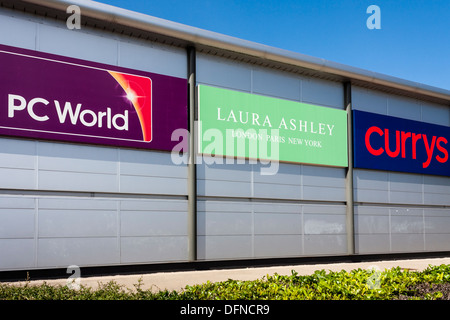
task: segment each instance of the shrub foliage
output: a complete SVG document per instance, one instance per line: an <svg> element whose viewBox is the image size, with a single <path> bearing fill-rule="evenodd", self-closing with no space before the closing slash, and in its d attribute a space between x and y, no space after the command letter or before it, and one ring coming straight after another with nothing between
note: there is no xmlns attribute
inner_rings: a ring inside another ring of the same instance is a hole
<svg viewBox="0 0 450 320"><path fill-rule="evenodd" d="M319 270L310 275L299 275L293 271L291 275L268 275L260 279L252 281L240 281L230 279L226 281L213 283L209 282L192 286L186 286L184 290L179 291L169 291L165 290L154 293L150 290L143 290L141 280L135 286L135 290L128 289L114 282L99 285L96 290L81 285L79 289L71 289L66 286L52 286L45 283L39 286L28 283L22 285L0 284L0 299L5 300L293 300L401 300L412 299L423 300L450 299L450 264L449 265L431 266L422 271L411 271L398 268L387 269L383 271L360 269L356 269L349 272L345 271L335 272L323 270Z"/></svg>

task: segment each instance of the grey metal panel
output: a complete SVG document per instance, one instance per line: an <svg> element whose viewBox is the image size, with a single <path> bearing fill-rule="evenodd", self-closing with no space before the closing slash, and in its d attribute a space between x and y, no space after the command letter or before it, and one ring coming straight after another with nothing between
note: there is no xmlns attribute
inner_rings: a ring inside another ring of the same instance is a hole
<svg viewBox="0 0 450 320"><path fill-rule="evenodd" d="M58 143L39 142L38 148L39 162L39 170L63 171L89 173L102 174L108 174L117 175L117 170L118 153L117 149L86 145L68 144Z"/></svg>
<svg viewBox="0 0 450 320"><path fill-rule="evenodd" d="M344 201L345 199L345 170L341 168L334 168L310 166L305 165L302 170L303 180L303 193L302 195L303 199L313 200Z"/></svg>
<svg viewBox="0 0 450 320"><path fill-rule="evenodd" d="M363 254L366 253L374 253L411 251L407 244L407 239L414 241L411 247L418 246L421 251L424 245L423 240L424 225L423 224L423 210L412 207L406 208L400 207L376 206L362 206L360 205L355 207L355 223L356 233L357 253Z"/></svg>
<svg viewBox="0 0 450 320"><path fill-rule="evenodd" d="M388 115L401 118L419 121L421 120L421 105L417 100L404 97L401 97L390 95L388 99Z"/></svg>
<svg viewBox="0 0 450 320"><path fill-rule="evenodd" d="M253 255L253 241L251 235L244 235L222 236L197 236L198 246L197 250L199 260L228 259L251 258Z"/></svg>
<svg viewBox="0 0 450 320"><path fill-rule="evenodd" d="M447 205L450 205L450 198L448 194L429 193L425 193L424 196L424 203L427 204Z"/></svg>
<svg viewBox="0 0 450 320"><path fill-rule="evenodd" d="M120 228L121 238L121 263L169 261L182 260L187 260L187 215L186 217L187 203L185 200L143 200L136 199L132 200L125 200L120 202L121 215L120 218L121 224Z"/></svg>
<svg viewBox="0 0 450 320"><path fill-rule="evenodd" d="M120 155L119 154L120 163L120 172L121 176L149 176L183 178L187 178L187 170L185 164L175 164L171 162L171 153L137 150L119 149Z"/></svg>
<svg viewBox="0 0 450 320"><path fill-rule="evenodd" d="M327 235L325 234L310 234L304 236L304 255L319 255L323 254L334 255L344 254L347 253L346 235L336 234Z"/></svg>
<svg viewBox="0 0 450 320"><path fill-rule="evenodd" d="M389 203L389 175L387 172L370 170L354 169L354 200L358 202L370 202Z"/></svg>
<svg viewBox="0 0 450 320"><path fill-rule="evenodd" d="M306 205L303 205L303 213L314 215L318 214L333 215L333 214L340 215L346 215L346 207L343 205L323 205L319 204L313 205L314 204L308 205L304 204Z"/></svg>
<svg viewBox="0 0 450 320"><path fill-rule="evenodd" d="M185 212L187 209L187 200L169 199L131 199L129 200L120 200L120 211L141 211L170 212Z"/></svg>
<svg viewBox="0 0 450 320"><path fill-rule="evenodd" d="M389 174L388 172L372 170L354 169L354 187L358 189L381 190L388 190L389 180Z"/></svg>
<svg viewBox="0 0 450 320"><path fill-rule="evenodd" d="M356 190L355 197L355 201L360 202L369 202L388 203L389 201L389 195L387 190L372 190L366 189L364 190Z"/></svg>
<svg viewBox="0 0 450 320"><path fill-rule="evenodd" d="M450 209L431 208L424 208L424 213L425 217L450 217ZM450 228L449 231L450 233Z"/></svg>
<svg viewBox="0 0 450 320"><path fill-rule="evenodd" d="M424 192L427 193L438 193L450 195L450 177L444 177L434 176L424 175Z"/></svg>
<svg viewBox="0 0 450 320"><path fill-rule="evenodd" d="M302 87L302 95L301 99L303 103L304 102L324 106L340 109L344 109L343 102L344 104L343 92L344 92L342 84L325 80L312 78L304 78L301 83Z"/></svg>
<svg viewBox="0 0 450 320"><path fill-rule="evenodd" d="M302 215L301 217L302 206L298 204L283 203L232 201L199 201L198 209L199 237L199 255L201 259L227 259L235 256L239 258L260 257L279 257L285 254L292 256L301 254ZM235 244L236 239L246 239L245 243Z"/></svg>
<svg viewBox="0 0 450 320"><path fill-rule="evenodd" d="M0 168L28 169L32 170L36 170L36 154L37 154L35 141L24 140L9 138L5 138L1 137L0 140Z"/></svg>
<svg viewBox="0 0 450 320"><path fill-rule="evenodd" d="M53 210L43 209L39 209L39 219L38 223L39 227L39 238L50 238L83 237L113 237L117 235L118 226L117 225L117 212L115 211L86 210L60 209Z"/></svg>
<svg viewBox="0 0 450 320"><path fill-rule="evenodd" d="M253 174L253 179L255 186L259 183L264 183L280 185L290 185L301 186L302 182L302 165L296 164L282 163L278 163L278 168L275 174L263 174L266 172L262 169L266 168L266 166L259 163L252 166Z"/></svg>
<svg viewBox="0 0 450 320"><path fill-rule="evenodd" d="M252 204L246 201L223 201L203 200L199 200L198 203L198 210L208 212L232 212L230 213L238 212L242 212L246 213L248 212L252 212Z"/></svg>
<svg viewBox="0 0 450 320"><path fill-rule="evenodd" d="M130 193L168 194L183 195L187 193L187 174L186 165L182 164L179 165L172 163L170 153L120 149L120 191Z"/></svg>
<svg viewBox="0 0 450 320"><path fill-rule="evenodd" d="M117 163L118 159L117 150L108 148L97 147L85 145L39 142L38 148L39 162L38 184L39 188L53 190L114 192L118 191L117 170Z"/></svg>
<svg viewBox="0 0 450 320"><path fill-rule="evenodd" d="M305 212L303 217L304 229L304 235L318 235L341 234L345 234L346 230L345 215L339 215L309 214Z"/></svg>
<svg viewBox="0 0 450 320"><path fill-rule="evenodd" d="M287 199L296 200L302 199L302 188L301 186L285 184L263 183L253 183L253 196L259 198L283 199Z"/></svg>
<svg viewBox="0 0 450 320"><path fill-rule="evenodd" d="M35 170L25 169L0 168L0 188L9 189L32 189L36 188L36 174Z"/></svg>
<svg viewBox="0 0 450 320"><path fill-rule="evenodd" d="M25 238L33 239L36 234L35 225L35 201L33 198L23 197L14 197L2 196L0 199L0 239L4 239L8 238L18 240L17 243L13 242L8 242L15 248L16 244L25 243L27 247L29 242L21 241ZM3 256L0 252L0 265L2 264L1 260L6 259L6 252ZM11 259L15 261L15 258Z"/></svg>
<svg viewBox="0 0 450 320"><path fill-rule="evenodd" d="M84 199L45 198L39 199L38 232L39 238L60 238L77 237L81 238L98 237L113 237L117 236L118 229L117 218L117 206L116 201L112 200Z"/></svg>
<svg viewBox="0 0 450 320"><path fill-rule="evenodd" d="M424 218L424 209L412 206L408 207L392 207L379 205L378 207L368 206L358 206L355 208L356 234L356 238L358 253L408 252L420 251L424 250L425 229Z"/></svg>
<svg viewBox="0 0 450 320"><path fill-rule="evenodd" d="M424 200L423 199L423 195L420 191L420 193L416 193L409 191L391 191L389 195L389 203L393 203L412 204L423 204Z"/></svg>
<svg viewBox="0 0 450 320"><path fill-rule="evenodd" d="M122 237L169 236L173 236L186 235L187 231L187 220L185 212L175 212L165 211L161 212L153 211L123 211L122 209L120 217L120 233Z"/></svg>
<svg viewBox="0 0 450 320"><path fill-rule="evenodd" d="M413 216L403 215L401 216L391 216L391 231L392 235L397 234L423 234L424 230L423 216Z"/></svg>
<svg viewBox="0 0 450 320"><path fill-rule="evenodd" d="M186 78L187 73L186 58L186 53L184 49L160 45L145 40L139 41L132 38L118 42L119 50L119 66L145 71L177 77Z"/></svg>
<svg viewBox="0 0 450 320"><path fill-rule="evenodd" d="M389 216L390 214L389 207L379 206L370 206L359 205L355 206L355 215L364 215L383 216Z"/></svg>
<svg viewBox="0 0 450 320"><path fill-rule="evenodd" d="M446 205L450 205L450 178L446 177L428 176L424 174L424 186L423 184L424 192L424 204Z"/></svg>
<svg viewBox="0 0 450 320"><path fill-rule="evenodd" d="M380 190L360 189L356 189L355 192L354 200L357 202L381 203L388 203L389 201L389 197L388 190Z"/></svg>
<svg viewBox="0 0 450 320"><path fill-rule="evenodd" d="M75 198L67 197L38 197L39 209L51 209L55 210L62 209L85 210L106 210L108 211L115 210L117 207L116 203L114 199L82 198L80 197Z"/></svg>
<svg viewBox="0 0 450 320"><path fill-rule="evenodd" d="M430 251L446 251L450 250L450 235L449 233L437 234L427 234L429 233L425 234L425 250Z"/></svg>
<svg viewBox="0 0 450 320"><path fill-rule="evenodd" d="M251 186L250 182L246 182L238 181L240 182L227 181L203 180L199 179L197 182L198 195L217 196L240 197L251 197Z"/></svg>
<svg viewBox="0 0 450 320"><path fill-rule="evenodd" d="M254 231L255 235L293 235L297 234L298 235L302 234L302 217L301 213L296 214L288 213L255 213L254 218Z"/></svg>
<svg viewBox="0 0 450 320"><path fill-rule="evenodd" d="M448 106L429 103L425 102L421 102L422 110L422 121L445 126L450 126L450 109Z"/></svg>
<svg viewBox="0 0 450 320"><path fill-rule="evenodd" d="M450 109L446 106L418 100L410 98L397 96L355 86L352 86L352 103L353 109L377 113L408 119L442 125L450 126Z"/></svg>
<svg viewBox="0 0 450 320"><path fill-rule="evenodd" d="M303 179L303 185L313 186L326 187L345 188L345 168L336 168L328 167L314 166L304 165L302 169Z"/></svg>
<svg viewBox="0 0 450 320"><path fill-rule="evenodd" d="M389 234L358 234L355 240L356 253L358 254L381 253L385 253L390 252L390 239Z"/></svg>
<svg viewBox="0 0 450 320"><path fill-rule="evenodd" d="M30 197L14 196L0 196L0 208L10 209L8 208L17 209L34 209L35 207L35 201L34 199Z"/></svg>
<svg viewBox="0 0 450 320"><path fill-rule="evenodd" d="M16 13L14 12L0 10L0 30L6 31L7 30L14 30L14 32L0 32L0 43L2 44L36 50L36 34L37 26L34 22L21 18L19 14L15 17Z"/></svg>
<svg viewBox="0 0 450 320"><path fill-rule="evenodd" d="M118 192L117 179L116 175L87 173L54 171L43 171L39 173L39 188L46 190L76 191L97 192Z"/></svg>
<svg viewBox="0 0 450 320"><path fill-rule="evenodd" d="M423 175L407 174L397 173L391 172L389 174L390 190L395 191L404 191L418 193L422 193Z"/></svg>
<svg viewBox="0 0 450 320"><path fill-rule="evenodd" d="M90 265L106 265L119 263L119 257L118 242L116 237L87 237L83 238L42 238L38 240L38 260L37 267L67 267L71 265L85 266Z"/></svg>
<svg viewBox="0 0 450 320"><path fill-rule="evenodd" d="M288 74L266 69L254 67L252 75L252 92L284 99L287 99L296 101L300 100L301 89L300 85L301 81L299 77L293 76Z"/></svg>
<svg viewBox="0 0 450 320"><path fill-rule="evenodd" d="M425 239L425 250L433 250L437 251L442 250L450 250L450 209L424 209L424 217Z"/></svg>
<svg viewBox="0 0 450 320"><path fill-rule="evenodd" d="M248 65L234 62L221 58L198 53L196 64L197 69L196 74L196 79L199 84L206 84L228 88L242 91L251 92L251 69Z"/></svg>
<svg viewBox="0 0 450 320"><path fill-rule="evenodd" d="M266 213L279 214L277 213L286 214L301 214L303 206L300 204L294 203L272 202L259 202L261 203L256 202L252 202L253 211L256 213Z"/></svg>
<svg viewBox="0 0 450 320"><path fill-rule="evenodd" d="M0 208L0 238L33 238L35 234L35 209L13 208Z"/></svg>
<svg viewBox="0 0 450 320"><path fill-rule="evenodd" d="M197 186L198 195L217 196L246 197L251 197L251 181L252 173L250 164L237 164L239 163L231 164L213 164L209 165L202 163L197 166L197 175L198 179Z"/></svg>
<svg viewBox="0 0 450 320"><path fill-rule="evenodd" d="M294 199L301 199L302 187L302 177L301 173L302 169L301 165L281 163L277 163L278 167L275 174L261 174L265 172L265 166L260 163L253 165L253 196L261 198Z"/></svg>
<svg viewBox="0 0 450 320"><path fill-rule="evenodd" d="M330 188L315 186L303 186L303 199L312 200L336 201L345 201L345 188L340 188L328 187Z"/></svg>
<svg viewBox="0 0 450 320"><path fill-rule="evenodd" d="M197 215L197 228L199 236L224 235L251 235L253 227L252 216L251 212L238 212L234 213L230 212L211 212L199 211Z"/></svg>
<svg viewBox="0 0 450 320"><path fill-rule="evenodd" d="M187 192L187 183L185 179L158 177L134 176L129 176L125 175L120 177L120 192L128 193L145 194L155 194L178 195L185 195Z"/></svg>
<svg viewBox="0 0 450 320"><path fill-rule="evenodd" d="M355 233L359 235L366 234L389 234L390 230L390 220L388 215L364 215L355 213ZM356 207L355 210L356 212Z"/></svg>
<svg viewBox="0 0 450 320"><path fill-rule="evenodd" d="M286 235L268 234L266 235L255 235L254 240L254 257L258 258L267 257L281 257L298 256L302 255L302 235Z"/></svg>
<svg viewBox="0 0 450 320"><path fill-rule="evenodd" d="M50 53L108 64L117 65L118 57L118 45L117 40L104 33L85 28L71 30L66 27L65 23L49 25L40 23L38 31L38 50Z"/></svg>
<svg viewBox="0 0 450 320"><path fill-rule="evenodd" d="M406 216L418 216L423 217L424 215L424 209L420 208L416 208L412 206L410 207L394 207L390 208L390 214L392 217L397 216L403 217Z"/></svg>
<svg viewBox="0 0 450 320"><path fill-rule="evenodd" d="M254 233L257 234L275 235L276 234L280 235L285 234L302 234L303 229L302 226L302 208L300 205L290 204L256 204L254 207Z"/></svg>
<svg viewBox="0 0 450 320"><path fill-rule="evenodd" d="M352 109L376 113L387 115L387 104L388 99L386 94L371 90L355 86L352 86Z"/></svg>
<svg viewBox="0 0 450 320"><path fill-rule="evenodd" d="M0 188L25 189L32 189L36 188L36 142L24 140L5 138L0 138Z"/></svg>
<svg viewBox="0 0 450 320"><path fill-rule="evenodd" d="M441 217L431 216L427 216L426 214L425 219L425 230L426 234L449 234L450 236L450 216ZM447 216L450 212L450 210L446 210L446 211Z"/></svg>
<svg viewBox="0 0 450 320"><path fill-rule="evenodd" d="M422 251L425 249L424 240L424 234L391 234L391 252L413 252Z"/></svg>
<svg viewBox="0 0 450 320"><path fill-rule="evenodd" d="M10 197L0 196L0 220L3 221L0 228L0 237L12 237L5 248L1 247L5 239L0 239L0 255L9 259L8 263L0 263L0 269L43 267L66 267L71 264L82 265L103 265L134 262L143 262L185 260L187 246L185 200L167 200L161 199L149 200L137 199L121 200L117 198L106 199L90 198L46 197ZM26 259L16 254L20 251L27 255ZM17 237L30 237L28 243ZM35 226L39 226L39 233L34 230ZM39 211L36 211L35 204L37 202ZM35 251L38 256L35 264ZM10 226L7 231L2 228ZM13 249L17 250L14 257ZM35 223L35 217L40 219ZM12 218L13 226L9 223ZM121 215L116 211L120 209ZM169 234L174 236L161 236Z"/></svg>
<svg viewBox="0 0 450 320"><path fill-rule="evenodd" d="M179 261L187 260L187 237L183 236L166 236L164 237L124 237L120 239L121 253L121 263L147 263L156 262Z"/></svg>
<svg viewBox="0 0 450 320"><path fill-rule="evenodd" d="M248 162L241 164L236 162L232 163L228 163L224 162L223 164L213 164L199 163L197 171L198 179L206 179L228 181L235 181L250 182L252 174L251 172L252 168Z"/></svg>
<svg viewBox="0 0 450 320"><path fill-rule="evenodd" d="M0 269L8 270L32 268L35 267L35 243L34 239L0 239Z"/></svg>
<svg viewBox="0 0 450 320"><path fill-rule="evenodd" d="M346 223L345 206L333 205L303 205L303 235L304 255L329 254L341 254L346 252Z"/></svg>
<svg viewBox="0 0 450 320"><path fill-rule="evenodd" d="M197 216L198 234L200 236L229 235L251 235L253 230L252 206L247 202L227 201L198 201L198 212Z"/></svg>

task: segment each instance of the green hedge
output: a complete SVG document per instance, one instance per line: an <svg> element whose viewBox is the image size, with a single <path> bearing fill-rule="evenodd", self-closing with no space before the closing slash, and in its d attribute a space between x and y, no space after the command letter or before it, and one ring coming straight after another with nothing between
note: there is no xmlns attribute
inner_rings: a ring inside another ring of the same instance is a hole
<svg viewBox="0 0 450 320"><path fill-rule="evenodd" d="M181 291L160 291L155 293L148 290L143 290L141 280L135 286L134 290L128 289L113 282L102 284L96 290L82 285L76 290L61 285L53 286L46 283L38 286L28 283L24 285L0 284L0 299L5 300L218 300L287 300L291 299L300 300L370 300L425 299L429 300L442 299L450 299L450 264L439 266L430 266L422 272L404 270L397 268L381 271L361 269L356 269L349 272L345 271L335 272L320 270L311 275L301 276L293 271L291 275L269 275L254 281L239 281L230 279L226 281L213 283L208 282L203 284L192 286L187 286Z"/></svg>

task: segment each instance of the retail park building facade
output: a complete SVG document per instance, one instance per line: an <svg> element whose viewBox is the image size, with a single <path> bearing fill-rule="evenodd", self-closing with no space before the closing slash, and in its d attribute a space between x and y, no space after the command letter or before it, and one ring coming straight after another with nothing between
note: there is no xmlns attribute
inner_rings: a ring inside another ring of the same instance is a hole
<svg viewBox="0 0 450 320"><path fill-rule="evenodd" d="M450 165L448 159L450 132L450 92L174 23L90 1L0 1L0 158L0 271L63 268L70 266L121 266L200 261L213 261L401 253L450 252ZM81 29L67 28L67 6L75 4L81 8Z"/></svg>

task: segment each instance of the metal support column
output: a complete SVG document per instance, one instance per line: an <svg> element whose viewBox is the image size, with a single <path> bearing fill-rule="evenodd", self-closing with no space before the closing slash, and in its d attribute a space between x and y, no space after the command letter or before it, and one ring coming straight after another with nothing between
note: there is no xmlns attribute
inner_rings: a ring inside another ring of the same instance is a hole
<svg viewBox="0 0 450 320"><path fill-rule="evenodd" d="M347 114L347 135L348 157L348 167L346 173L346 217L347 239L347 251L349 255L355 254L354 208L354 204L353 173L353 128L352 111L351 88L351 82L344 82L344 104Z"/></svg>
<svg viewBox="0 0 450 320"><path fill-rule="evenodd" d="M193 47L187 47L188 67L188 119L189 141L188 164L188 220L187 224L188 228L188 261L197 261L197 183L196 160L196 148L195 121L197 120L196 103L196 96L195 92L196 88L196 49Z"/></svg>

